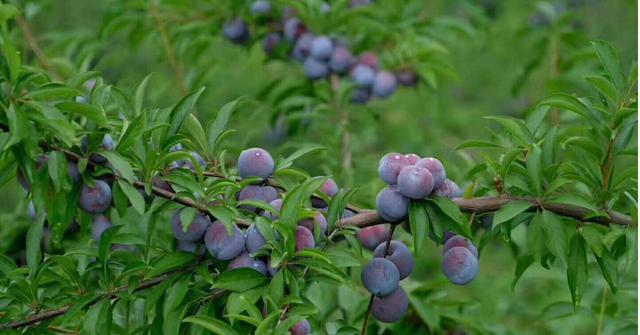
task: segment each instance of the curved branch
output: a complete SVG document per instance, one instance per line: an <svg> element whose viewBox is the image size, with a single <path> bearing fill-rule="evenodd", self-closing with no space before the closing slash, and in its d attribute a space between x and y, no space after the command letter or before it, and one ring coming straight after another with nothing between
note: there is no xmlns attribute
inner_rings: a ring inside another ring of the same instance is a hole
<svg viewBox="0 0 640 335"><path fill-rule="evenodd" d="M545 209L560 215L573 218L580 221L585 221L592 222L607 226L613 224L628 226L633 226L633 222L632 218L621 213L610 210L605 210L609 217L604 216L592 217L592 211L585 208L573 205L541 201L535 198L529 197L514 197L506 196L504 197L484 197L468 199L459 198L453 199L462 212L477 213L495 212L505 205L515 201L525 201L531 203L531 207L528 211L534 211L540 209ZM378 216L376 210L366 210L354 216L341 221L340 226L349 226L366 227L379 224L386 223L383 219Z"/></svg>

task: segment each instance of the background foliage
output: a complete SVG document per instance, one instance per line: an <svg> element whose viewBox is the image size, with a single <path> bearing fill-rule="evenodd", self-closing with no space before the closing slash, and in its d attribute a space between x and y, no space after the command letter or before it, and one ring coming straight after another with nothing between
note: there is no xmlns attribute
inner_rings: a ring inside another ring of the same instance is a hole
<svg viewBox="0 0 640 335"><path fill-rule="evenodd" d="M637 57L636 3L628 0L538 1L380 1L369 8L347 15L309 16L308 24L319 32L341 34L363 50L376 49L385 65L414 64L425 80L416 89L400 89L388 100L376 100L364 106L341 105L349 114L346 129L327 98L329 83L308 83L299 65L289 61L266 61L259 42L241 48L222 39L221 22L242 12L248 6L246 1L75 1L14 1L33 34L27 37L11 20L2 31L18 51L24 65L42 68L49 76L80 81L86 71L98 71L102 77L91 96L92 103L104 99L107 112L115 110L134 94L149 73L143 108L168 110L188 92L201 93L193 108L203 126L216 119L227 104L241 97L226 127L234 129L218 151L209 145L210 158L235 166L236 155L247 146L262 146L281 158L315 143L328 147L297 160L294 166L313 175L333 175L341 186L357 187L354 203L372 209L375 195L384 186L377 176L377 162L384 153L394 151L436 156L443 159L450 178L466 188L476 181L475 196L494 194L492 166L504 163L500 155L517 148L534 156L536 144L556 143L559 156L540 158L545 169L529 187L504 175L509 193L540 195L545 191L535 188L561 178L582 182L571 194L596 206L607 205L629 214L635 213L637 182L635 114L630 120L606 118L635 95L633 64ZM527 253L550 233L528 228L525 222L550 213L525 214L520 222L509 222L509 228L482 229L474 226L474 239L481 245L480 275L469 287L451 286L440 272L441 247L428 241L416 255L418 266L405 285L412 291L410 313L399 323L387 326L390 333L629 334L637 333L637 232L616 228L597 233L618 273L614 284L602 274L596 252L588 253L584 269L590 278L575 286L566 282L572 249L596 248L582 230L578 239L574 229L567 230L567 246L543 245L540 253ZM363 289L320 282L310 284L304 295L318 310L312 321L318 331L331 332L341 321L358 327L368 297ZM0 198L0 253L19 257L28 238L27 193L14 181L15 165L4 165ZM591 173L603 159L610 130L628 133L620 146L611 190L602 189L601 179ZM86 312L82 331L103 332L101 320L113 315L124 318L122 306L112 311L99 305ZM97 246L89 240L88 219L80 220L81 234L62 241L62 249L82 253ZM602 39L614 48L622 66L619 83L602 63L605 46L589 42ZM117 215L134 245L139 214L127 209ZM350 132L353 166L343 168L342 132ZM551 118L558 109L561 127L554 142L548 122L538 127L539 117ZM75 129L58 130L54 137L74 143L83 135ZM121 121L107 113L109 122L93 130L93 134L123 127ZM529 257L536 260L514 286L514 273ZM45 58L38 59L29 37L38 42ZM133 300L126 308L141 311L146 307ZM515 163L531 171L529 157ZM399 238L411 243L413 238L399 229ZM593 78L609 78L614 89ZM583 103L588 113L570 113L565 110L582 110ZM574 308L575 294L581 295L581 304ZM356 253L356 263L370 256ZM358 283L357 270L347 273ZM128 320L129 324L142 324L147 320ZM145 256L159 256L162 247ZM114 332L131 333L116 326ZM386 326L376 326L375 331L383 332ZM486 147L501 145L497 152ZM137 115L125 115L129 122ZM578 101L574 96L590 99Z"/></svg>

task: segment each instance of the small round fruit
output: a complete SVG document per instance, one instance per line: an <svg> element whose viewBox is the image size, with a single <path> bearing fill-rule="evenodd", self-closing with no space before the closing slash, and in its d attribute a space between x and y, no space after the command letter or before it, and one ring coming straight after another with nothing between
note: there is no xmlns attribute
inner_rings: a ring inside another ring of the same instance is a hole
<svg viewBox="0 0 640 335"><path fill-rule="evenodd" d="M401 280L409 276L415 265L415 260L409 248L403 243L401 241L393 240L390 243L387 259L395 264L399 272ZM384 258L385 256L386 241L382 241L375 249L373 256L377 258Z"/></svg>
<svg viewBox="0 0 640 335"><path fill-rule="evenodd" d="M391 323L399 321L406 313L408 309L409 303L408 297L402 288L398 287L395 291L388 295L381 297L374 297L371 308L371 313L376 320L387 323Z"/></svg>
<svg viewBox="0 0 640 335"><path fill-rule="evenodd" d="M376 208L380 216L385 220L392 223L404 220L408 213L409 199L403 195L394 187L389 186L383 189L378 195L376 199Z"/></svg>
<svg viewBox="0 0 640 335"><path fill-rule="evenodd" d="M309 218L301 220L298 224L308 229L312 232L319 230L319 235L322 236L326 234L328 225L327 221L325 217L322 213L316 213L313 218Z"/></svg>
<svg viewBox="0 0 640 335"><path fill-rule="evenodd" d="M210 225L205 234L204 240L207 248L210 254L217 259L222 260L229 260L238 256L245 249L245 237L242 231L234 224L232 227L232 234L227 233L227 228L225 224L219 221L215 221Z"/></svg>
<svg viewBox="0 0 640 335"><path fill-rule="evenodd" d="M94 189L84 184L81 191L79 205L85 211L92 214L99 214L104 212L110 207L112 199L111 188L107 183L101 180L96 180Z"/></svg>
<svg viewBox="0 0 640 335"><path fill-rule="evenodd" d="M320 60L326 60L330 58L333 51L334 45L330 38L326 36L319 36L315 38L312 41L310 53L313 58Z"/></svg>
<svg viewBox="0 0 640 335"><path fill-rule="evenodd" d="M266 240L256 227L255 224L249 226L246 232L246 249L252 254L258 251L266 244Z"/></svg>
<svg viewBox="0 0 640 335"><path fill-rule="evenodd" d="M383 258L374 258L368 263L364 267L361 274L361 279L366 289L375 296L383 296L391 293L398 288L400 277L397 267L390 260Z"/></svg>
<svg viewBox="0 0 640 335"><path fill-rule="evenodd" d="M432 157L428 157L420 160L415 165L428 169L431 173L433 178L434 185L434 189L436 189L443 185L446 178L445 170L442 164L438 159Z"/></svg>
<svg viewBox="0 0 640 335"><path fill-rule="evenodd" d="M445 275L453 284L460 285L464 285L472 281L476 276L478 272L478 260L472 253L470 250L464 247L453 247L444 253L442 264L442 270Z"/></svg>
<svg viewBox="0 0 640 335"><path fill-rule="evenodd" d="M310 324L308 320L302 320L296 324L291 328L290 329L291 335L310 335L311 333L311 328Z"/></svg>
<svg viewBox="0 0 640 335"><path fill-rule="evenodd" d="M376 75L373 85L372 90L373 95L380 98L387 98L392 95L395 90L397 85L395 76L391 73L386 71L379 71Z"/></svg>
<svg viewBox="0 0 640 335"><path fill-rule="evenodd" d="M433 177L429 170L415 165L410 165L403 168L399 174L397 179L398 181L398 190L407 197L413 199L418 200L426 198L433 191Z"/></svg>
<svg viewBox="0 0 640 335"><path fill-rule="evenodd" d="M363 87L367 88L373 85L376 77L375 72L371 67L361 64L357 64L351 71L351 77L357 87Z"/></svg>
<svg viewBox="0 0 640 335"><path fill-rule="evenodd" d="M253 148L242 151L238 160L238 170L241 178L258 177L262 178L263 180L268 178L274 171L275 165L272 157L266 150L259 148Z"/></svg>
<svg viewBox="0 0 640 335"><path fill-rule="evenodd" d="M92 238L96 241L99 241L101 236L105 230L106 230L112 226L112 225L111 221L105 216L100 214L95 216L94 216L92 225L91 234Z"/></svg>
<svg viewBox="0 0 640 335"><path fill-rule="evenodd" d="M295 239L296 251L300 251L306 249L315 248L315 242L313 233L308 229L303 226L296 226L295 235Z"/></svg>
<svg viewBox="0 0 640 335"><path fill-rule="evenodd" d="M409 165L407 158L403 155L398 153L393 152L387 154L381 158L379 162L378 171L379 176L383 181L389 185L393 185L397 184L398 176L403 168Z"/></svg>
<svg viewBox="0 0 640 335"><path fill-rule="evenodd" d="M312 57L308 57L304 62L304 67L305 73L308 78L312 80L317 80L326 78L329 74L329 68L328 64L324 61Z"/></svg>
<svg viewBox="0 0 640 335"><path fill-rule="evenodd" d="M223 26L223 34L225 38L235 44L241 44L246 42L250 38L250 34L249 29L246 23L242 19L237 18L227 22Z"/></svg>
<svg viewBox="0 0 640 335"><path fill-rule="evenodd" d="M231 261L228 266L228 269L249 268L253 269L264 275L268 274L267 273L267 266L263 261L254 259L248 252L244 252Z"/></svg>
<svg viewBox="0 0 640 335"><path fill-rule="evenodd" d="M421 158L417 155L413 153L408 153L410 154L405 154L405 158L406 158L409 165L415 165Z"/></svg>
<svg viewBox="0 0 640 335"><path fill-rule="evenodd" d="M464 247L468 249L477 259L478 253L477 249L471 241L464 237L459 235L454 235L446 240L443 247L443 253L446 253L450 249L454 247Z"/></svg>
<svg viewBox="0 0 640 335"><path fill-rule="evenodd" d="M194 242L200 240L203 236L207 229L210 223L211 223L209 217L200 213L195 213L195 214L189 227L185 233L184 227L180 217L181 210L177 210L174 214L171 221L172 231L173 235L176 240Z"/></svg>
<svg viewBox="0 0 640 335"><path fill-rule="evenodd" d="M370 250L374 250L377 246L384 242L388 238L389 230L388 225L377 225L369 227L363 228L358 231L356 235L358 239L362 244L366 248Z"/></svg>

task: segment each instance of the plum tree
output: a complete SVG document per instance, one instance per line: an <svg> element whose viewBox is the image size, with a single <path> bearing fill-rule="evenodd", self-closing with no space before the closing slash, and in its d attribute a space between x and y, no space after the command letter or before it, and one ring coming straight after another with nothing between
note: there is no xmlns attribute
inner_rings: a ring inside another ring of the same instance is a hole
<svg viewBox="0 0 640 335"><path fill-rule="evenodd" d="M95 241L99 241L104 231L111 227L112 225L111 221L105 216L101 214L100 214L93 216L93 219L91 231L91 235L92 237Z"/></svg>
<svg viewBox="0 0 640 335"><path fill-rule="evenodd" d="M93 188L87 185L83 185L80 196L79 205L85 211L92 214L100 214L107 210L111 206L112 198L111 189L108 183L101 180L96 180Z"/></svg>
<svg viewBox="0 0 640 335"><path fill-rule="evenodd" d="M402 287L399 287L388 295L379 297L378 296L374 297L371 307L371 312L374 317L381 322L392 323L399 321L407 312L409 305L409 299Z"/></svg>
<svg viewBox="0 0 640 335"><path fill-rule="evenodd" d="M175 239L181 241L185 241L194 242L200 240L203 236L211 222L210 221L209 217L200 213L195 213L193 218L186 231L180 217L181 210L177 210L174 214L171 221L172 232Z"/></svg>
<svg viewBox="0 0 640 335"><path fill-rule="evenodd" d="M409 276L415 265L415 260L412 253L406 245L400 241L396 240L391 240L387 255L385 256L386 242L380 243L374 250L373 256L377 258L383 258L386 256L386 259L390 260L398 269L401 280Z"/></svg>
<svg viewBox="0 0 640 335"><path fill-rule="evenodd" d="M446 277L453 283L457 285L464 285L472 281L476 276L478 272L478 260L468 248L464 247L453 247L447 250L444 254L442 262L442 270Z"/></svg>
<svg viewBox="0 0 640 335"><path fill-rule="evenodd" d="M441 162L437 159L432 157L426 157L428 158L423 158L416 163L417 166L422 167L430 171L432 175L433 179L433 185L434 189L437 189L443 185L446 178L446 175L444 167Z"/></svg>
<svg viewBox="0 0 640 335"><path fill-rule="evenodd" d="M443 247L443 253L446 253L450 249L454 247L463 247L468 249L477 259L478 253L477 249L471 241L464 237L459 235L454 235L446 240Z"/></svg>
<svg viewBox="0 0 640 335"><path fill-rule="evenodd" d="M313 232L303 226L296 226L295 231L295 247L296 251L313 248L315 247L315 242Z"/></svg>
<svg viewBox="0 0 640 335"><path fill-rule="evenodd" d="M365 265L361 273L361 279L363 284L368 291L374 295L379 296L383 296L391 293L398 288L400 277L398 269L393 262L384 258L374 258Z"/></svg>
<svg viewBox="0 0 640 335"><path fill-rule="evenodd" d="M418 200L426 198L433 190L434 181L431 173L428 169L415 165L408 165L401 170L397 178L398 184L398 190L405 196L409 198Z"/></svg>
<svg viewBox="0 0 640 335"><path fill-rule="evenodd" d="M387 239L389 233L389 229L388 225L377 225L360 229L357 233L357 237L364 247L370 250L373 250Z"/></svg>
<svg viewBox="0 0 640 335"><path fill-rule="evenodd" d="M231 229L231 233L228 232L225 224L219 221L214 221L208 228L204 237L205 244L210 254L217 259L222 260L230 260L238 256L245 249L245 234L239 229L237 225L232 224Z"/></svg>
<svg viewBox="0 0 640 335"><path fill-rule="evenodd" d="M400 222L407 216L409 203L409 199L400 193L396 187L388 186L381 190L378 194L376 200L376 209L381 217L389 222Z"/></svg>
<svg viewBox="0 0 640 335"><path fill-rule="evenodd" d="M398 176L403 168L409 165L407 158L403 155L398 153L393 152L387 154L383 156L379 162L378 171L378 175L383 181L389 185L396 185L398 180Z"/></svg>
<svg viewBox="0 0 640 335"><path fill-rule="evenodd" d="M238 160L238 171L241 178L258 177L266 180L274 171L275 167L273 159L269 153L265 150L260 148L253 148L242 151Z"/></svg>
<svg viewBox="0 0 640 335"><path fill-rule="evenodd" d="M254 258L247 252L243 252L238 256L231 261L228 265L228 269L250 268L259 272L264 275L267 275L267 268L266 264L262 261Z"/></svg>

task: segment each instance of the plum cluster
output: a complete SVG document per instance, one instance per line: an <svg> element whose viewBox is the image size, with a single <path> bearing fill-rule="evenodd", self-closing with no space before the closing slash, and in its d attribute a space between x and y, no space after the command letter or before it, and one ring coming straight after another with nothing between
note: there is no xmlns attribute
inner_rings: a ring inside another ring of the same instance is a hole
<svg viewBox="0 0 640 335"><path fill-rule="evenodd" d="M432 157L422 158L415 154L388 153L379 161L378 172L380 178L389 185L380 191L376 199L376 208L380 216L385 220L392 223L403 221L408 214L409 200L421 200L433 195L451 198L462 196L462 192L456 183L446 178L446 172L441 162L437 159Z"/></svg>
<svg viewBox="0 0 640 335"><path fill-rule="evenodd" d="M460 235L455 235L448 238L445 243L443 249L443 253L442 270L446 277L453 283L457 285L464 285L472 281L476 276L478 272L478 251L471 241Z"/></svg>
<svg viewBox="0 0 640 335"><path fill-rule="evenodd" d="M411 252L405 244L397 240L390 240L387 250L387 241L380 243L374 250L373 254L374 258L364 266L361 275L361 279L365 287L374 297L371 307L371 313L378 321L389 323L396 322L402 318L408 309L408 298L405 292L399 285L399 281L409 276L415 265L415 261Z"/></svg>
<svg viewBox="0 0 640 335"><path fill-rule="evenodd" d="M354 86L351 95L351 103L363 104L369 101L371 97L385 99L392 95L398 85L407 86L415 86L420 78L414 70L404 67L392 72L381 69L377 55L371 52L366 52L356 55L349 47L345 40L337 36L315 34L299 19L291 8L285 8L281 15L277 15L269 0L259 0L253 2L250 8L251 14L258 22L266 22L270 30L263 38L262 45L264 52L271 57L285 55L303 65L305 75L311 80L319 80L328 78L331 74L348 77ZM243 44L249 41L251 37L249 26L242 18L235 18L223 24L223 36L234 44ZM372 1L351 1L351 8L367 5ZM324 1L320 9L324 13L331 11L331 6Z"/></svg>

